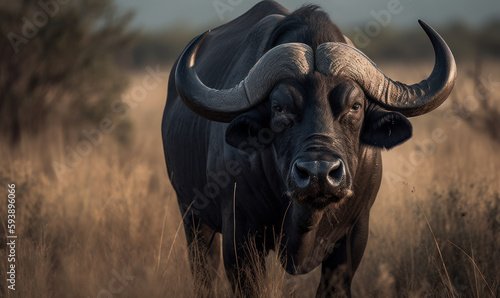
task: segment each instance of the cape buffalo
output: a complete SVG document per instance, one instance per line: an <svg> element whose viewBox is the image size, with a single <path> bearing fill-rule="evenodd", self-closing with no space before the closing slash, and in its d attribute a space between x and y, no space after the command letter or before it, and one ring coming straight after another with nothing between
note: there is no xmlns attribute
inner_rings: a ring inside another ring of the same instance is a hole
<svg viewBox="0 0 500 298"><path fill-rule="evenodd" d="M433 45L436 59L434 69L428 78L412 86L393 80L382 73L373 62L353 45L317 6L305 6L291 13L274 1L262 1L237 19L199 36L188 45L173 67L168 84L168 95L162 123L162 138L169 177L177 195L189 248L189 256L197 286L209 288L215 276L213 267L218 268L221 246L224 267L234 290L248 297L256 294L249 285L257 264L261 264L269 251L278 247L284 268L290 274L304 274L321 265L321 280L317 296L350 296L350 285L367 243L369 212L380 186L382 175L381 149L391 149L412 137L412 127L407 117L422 115L438 107L450 94L456 78L456 67L453 55L443 39L426 23L418 21ZM249 251L249 241L257 253Z"/></svg>

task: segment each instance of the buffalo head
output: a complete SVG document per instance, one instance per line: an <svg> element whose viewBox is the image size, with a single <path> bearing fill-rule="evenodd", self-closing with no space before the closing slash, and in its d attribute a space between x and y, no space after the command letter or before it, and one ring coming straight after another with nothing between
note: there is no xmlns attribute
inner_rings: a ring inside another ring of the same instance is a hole
<svg viewBox="0 0 500 298"><path fill-rule="evenodd" d="M233 88L221 90L209 88L200 81L194 69L196 54L206 34L201 35L188 46L179 60L175 80L178 93L186 105L199 115L211 120L230 123L226 132L226 143L236 147L247 138L258 135L264 128L273 132L272 142L266 145L272 148L275 162L286 192L294 199L307 205L319 209L353 195L353 182L363 148L367 146L389 149L407 140L412 134L412 126L406 117L424 114L436 108L447 98L453 87L456 75L456 67L452 53L444 41L430 26L420 21L434 48L436 59L434 69L428 78L414 85L408 85L392 80L382 73L370 59L357 49L346 44L333 42L322 44L314 50L304 43L287 43L276 46L263 55L249 72L246 78Z"/></svg>

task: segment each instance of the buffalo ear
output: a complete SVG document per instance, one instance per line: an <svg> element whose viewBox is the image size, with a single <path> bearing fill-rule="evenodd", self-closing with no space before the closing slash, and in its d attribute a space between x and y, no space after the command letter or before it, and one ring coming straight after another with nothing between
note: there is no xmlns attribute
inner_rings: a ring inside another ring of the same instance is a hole
<svg viewBox="0 0 500 298"><path fill-rule="evenodd" d="M233 147L238 148L249 144L251 138L258 137L260 131L268 127L269 123L269 118L264 114L262 109L256 108L251 110L238 116L232 120L226 131L225 135L225 139L227 143ZM264 144L258 144L261 145L266 145Z"/></svg>
<svg viewBox="0 0 500 298"><path fill-rule="evenodd" d="M412 126L410 122L406 117L399 113L386 111L379 108L369 111L366 116L361 134L361 141L365 144L386 149L390 149L408 140L412 135Z"/></svg>

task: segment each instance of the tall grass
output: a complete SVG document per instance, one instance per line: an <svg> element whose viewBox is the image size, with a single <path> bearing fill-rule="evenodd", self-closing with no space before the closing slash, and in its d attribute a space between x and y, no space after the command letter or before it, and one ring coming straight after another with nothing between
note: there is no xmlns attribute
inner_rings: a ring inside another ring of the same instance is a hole
<svg viewBox="0 0 500 298"><path fill-rule="evenodd" d="M17 191L17 284L15 292L6 290L5 277L7 270L5 240L0 243L0 297L104 297L109 293L115 297L191 297L195 294L190 268L187 261L187 249L176 199L167 179L159 131L166 90L163 86L152 91L149 98L131 111L134 122L134 142L126 148L109 135L75 168L58 179L51 162L64 160L66 146L75 146L81 136L74 136L73 141L63 137L64 128L54 127L37 136L25 137L15 151L4 142L0 143L0 194L7 194L7 183L15 183ZM353 294L358 297L492 297L500 294L500 162L497 153L500 148L486 136L471 130L463 123L456 128L443 117L450 104L431 114L412 120L415 131L414 139L392 151L384 153L384 180L371 214L369 244L353 283ZM312 297L319 282L319 270L303 276L292 277L282 271L277 253L272 253L266 260L267 273L261 268L253 283L262 297ZM387 172L398 173L402 158L408 160L412 153L422 152L421 142L430 138L435 128L441 128L448 137L415 167L415 171L400 181L388 183ZM218 270L213 295L220 297L232 297L222 264ZM417 81L416 77L397 67L385 66L388 73L401 73L404 81ZM0 203L0 233L5 234L6 202ZM461 75L458 84L468 85L470 78ZM122 284L115 277L123 274L130 277ZM142 76L133 81L140 85Z"/></svg>

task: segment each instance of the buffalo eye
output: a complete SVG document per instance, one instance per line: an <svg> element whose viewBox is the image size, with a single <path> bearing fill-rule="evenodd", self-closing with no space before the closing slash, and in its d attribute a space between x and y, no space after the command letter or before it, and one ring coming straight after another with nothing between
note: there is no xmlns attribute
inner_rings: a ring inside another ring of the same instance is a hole
<svg viewBox="0 0 500 298"><path fill-rule="evenodd" d="M357 102L351 107L352 112L353 111L359 111L361 107L361 103Z"/></svg>
<svg viewBox="0 0 500 298"><path fill-rule="evenodd" d="M283 113L283 108L279 105L274 105L273 108L274 111L278 113Z"/></svg>

